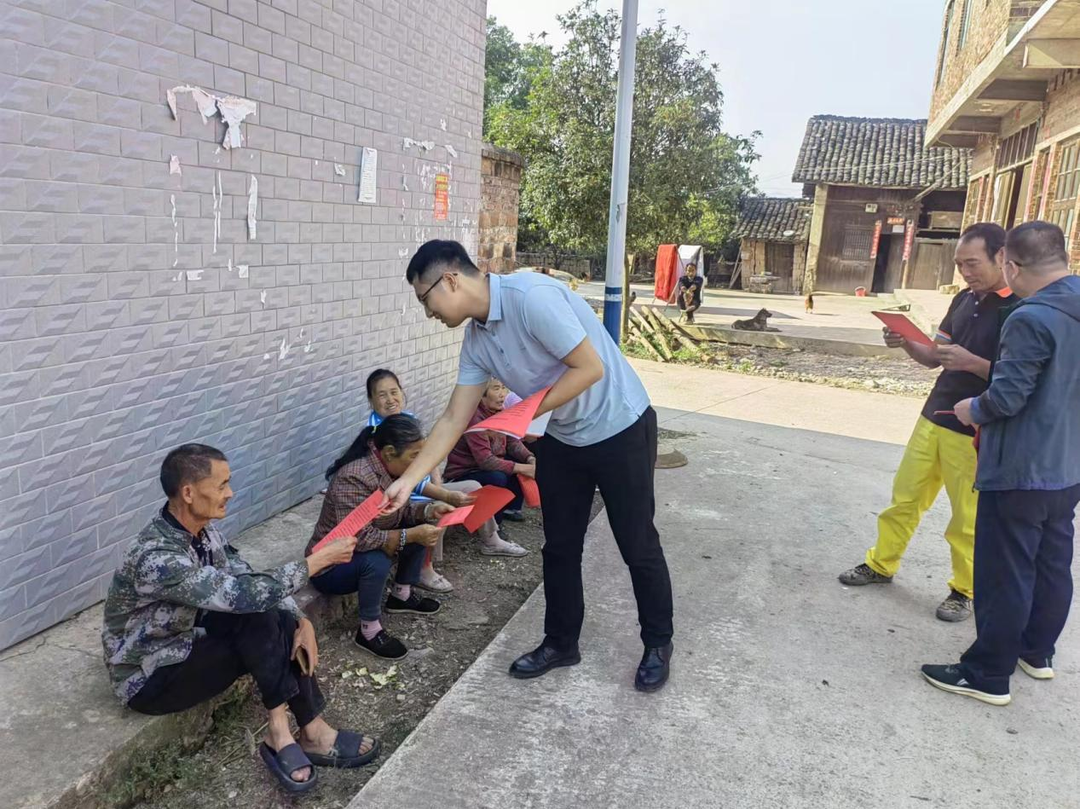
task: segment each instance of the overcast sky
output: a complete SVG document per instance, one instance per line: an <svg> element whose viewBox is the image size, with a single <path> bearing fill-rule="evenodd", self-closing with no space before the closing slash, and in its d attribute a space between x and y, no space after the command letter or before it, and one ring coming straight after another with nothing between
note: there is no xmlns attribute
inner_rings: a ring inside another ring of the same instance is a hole
<svg viewBox="0 0 1080 809"><path fill-rule="evenodd" d="M639 28L653 24L662 8L669 23L687 30L692 51L704 50L719 67L721 85L725 95L725 130L734 135L760 130L758 174L760 189L772 195L800 195L801 187L789 182L807 119L814 114L923 118L927 116L944 0L822 0L811 2L785 0L640 0ZM522 39L545 30L554 45L562 42L556 15L572 7L576 0L488 0L488 12ZM622 0L599 0L600 7L622 7Z"/></svg>

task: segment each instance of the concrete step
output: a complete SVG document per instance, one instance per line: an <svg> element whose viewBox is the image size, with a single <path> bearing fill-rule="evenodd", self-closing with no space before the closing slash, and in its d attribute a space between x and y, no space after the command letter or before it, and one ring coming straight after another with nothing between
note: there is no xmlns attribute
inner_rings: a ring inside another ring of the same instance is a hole
<svg viewBox="0 0 1080 809"><path fill-rule="evenodd" d="M181 714L158 717L143 716L123 708L112 691L103 662L100 635L103 606L98 605L5 651L0 657L0 703L7 713L0 725L0 768L10 776L0 780L0 807L7 809L103 809L110 806L119 786L137 761L146 761L168 746L178 753L200 746L212 726L211 714L217 703L233 694ZM244 532L232 542L256 570L274 567L301 555L322 502L319 496ZM295 598L316 625L342 617L347 599L325 597L307 585ZM237 687L251 688L247 678Z"/></svg>

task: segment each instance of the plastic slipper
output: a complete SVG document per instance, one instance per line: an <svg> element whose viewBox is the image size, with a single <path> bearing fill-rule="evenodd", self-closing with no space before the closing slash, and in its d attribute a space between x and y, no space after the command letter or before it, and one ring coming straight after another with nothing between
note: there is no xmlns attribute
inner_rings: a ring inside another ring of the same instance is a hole
<svg viewBox="0 0 1080 809"><path fill-rule="evenodd" d="M376 758L381 750L381 743L376 738L371 748L367 753L360 754L363 738L363 734L348 730L339 730L334 746L326 755L310 752L306 754L312 763L318 766L341 768L353 768L363 766Z"/></svg>
<svg viewBox="0 0 1080 809"><path fill-rule="evenodd" d="M313 763L297 743L290 744L275 753L264 741L259 746L259 753L267 767L287 792L295 794L305 793L313 789L317 783L317 772L314 768ZM310 768L310 777L305 781L297 781L292 778L291 773L302 768Z"/></svg>
<svg viewBox="0 0 1080 809"><path fill-rule="evenodd" d="M487 556L497 556L519 558L527 554L528 550L515 543L504 540L502 544L497 546L481 548L481 554Z"/></svg>
<svg viewBox="0 0 1080 809"><path fill-rule="evenodd" d="M435 573L434 577L425 582L423 579L414 586L427 591L441 593L447 593L453 591L454 587L450 581L440 574Z"/></svg>

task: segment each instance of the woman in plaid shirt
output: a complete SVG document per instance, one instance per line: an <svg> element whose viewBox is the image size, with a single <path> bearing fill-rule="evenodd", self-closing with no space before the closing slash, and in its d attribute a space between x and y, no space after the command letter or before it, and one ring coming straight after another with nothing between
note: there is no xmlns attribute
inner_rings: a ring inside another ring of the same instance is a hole
<svg viewBox="0 0 1080 809"><path fill-rule="evenodd" d="M436 545L445 531L434 524L454 507L447 503L429 500L410 500L400 509L378 517L358 533L353 559L309 579L320 592L338 595L358 593L360 625L354 640L359 647L383 659L401 659L409 652L402 642L385 631L381 624L381 600L395 557L398 563L392 591L385 604L386 612L431 615L440 611L440 602L414 591L428 550ZM425 444L421 424L412 416L400 414L387 417L378 427L366 427L348 449L326 470L329 484L323 505L306 553L372 493L384 490L406 470ZM500 540L492 519L476 532L486 547Z"/></svg>

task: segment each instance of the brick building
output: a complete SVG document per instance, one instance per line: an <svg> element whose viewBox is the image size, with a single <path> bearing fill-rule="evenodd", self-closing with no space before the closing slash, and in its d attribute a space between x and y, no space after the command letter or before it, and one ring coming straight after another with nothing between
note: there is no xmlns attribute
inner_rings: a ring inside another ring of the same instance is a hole
<svg viewBox="0 0 1080 809"><path fill-rule="evenodd" d="M512 272L516 267L516 254L521 181L524 161L520 154L511 150L485 143L482 152L481 175L481 201L480 206L477 263L482 270L499 273Z"/></svg>
<svg viewBox="0 0 1080 809"><path fill-rule="evenodd" d="M952 280L952 248L960 229L970 158L970 149L951 147L930 148L924 144L925 119L873 119L820 115L809 120L792 179L804 184L804 196L814 198L803 290L851 292L862 286L867 292L890 292L897 288L933 289Z"/></svg>
<svg viewBox="0 0 1080 809"><path fill-rule="evenodd" d="M364 377L379 365L400 371L414 411L430 419L455 378L457 335L426 321L403 277L404 261L421 242L434 237L461 239L475 253L479 210L485 14L484 0L348 0L152 0L0 4L0 361L0 649L101 599L124 546L162 501L156 470L166 450L185 441L209 442L229 453L237 492L224 528L233 533L317 493L327 463L353 439L367 415ZM253 101L257 109L239 124L243 142L226 149L224 116L244 113L232 96ZM175 87L175 118L168 103Z"/></svg>
<svg viewBox="0 0 1080 809"><path fill-rule="evenodd" d="M732 237L740 240L738 271L744 289L767 288L775 292L802 292L813 201L805 198L751 197L742 204Z"/></svg>
<svg viewBox="0 0 1080 809"><path fill-rule="evenodd" d="M1074 267L1080 267L1080 241L1077 237L1080 186L1080 20L1075 3L1062 0L950 0L944 12L926 139L929 144L970 146L974 153L964 223L992 220L1006 227L1039 218L1058 223L1066 234Z"/></svg>

